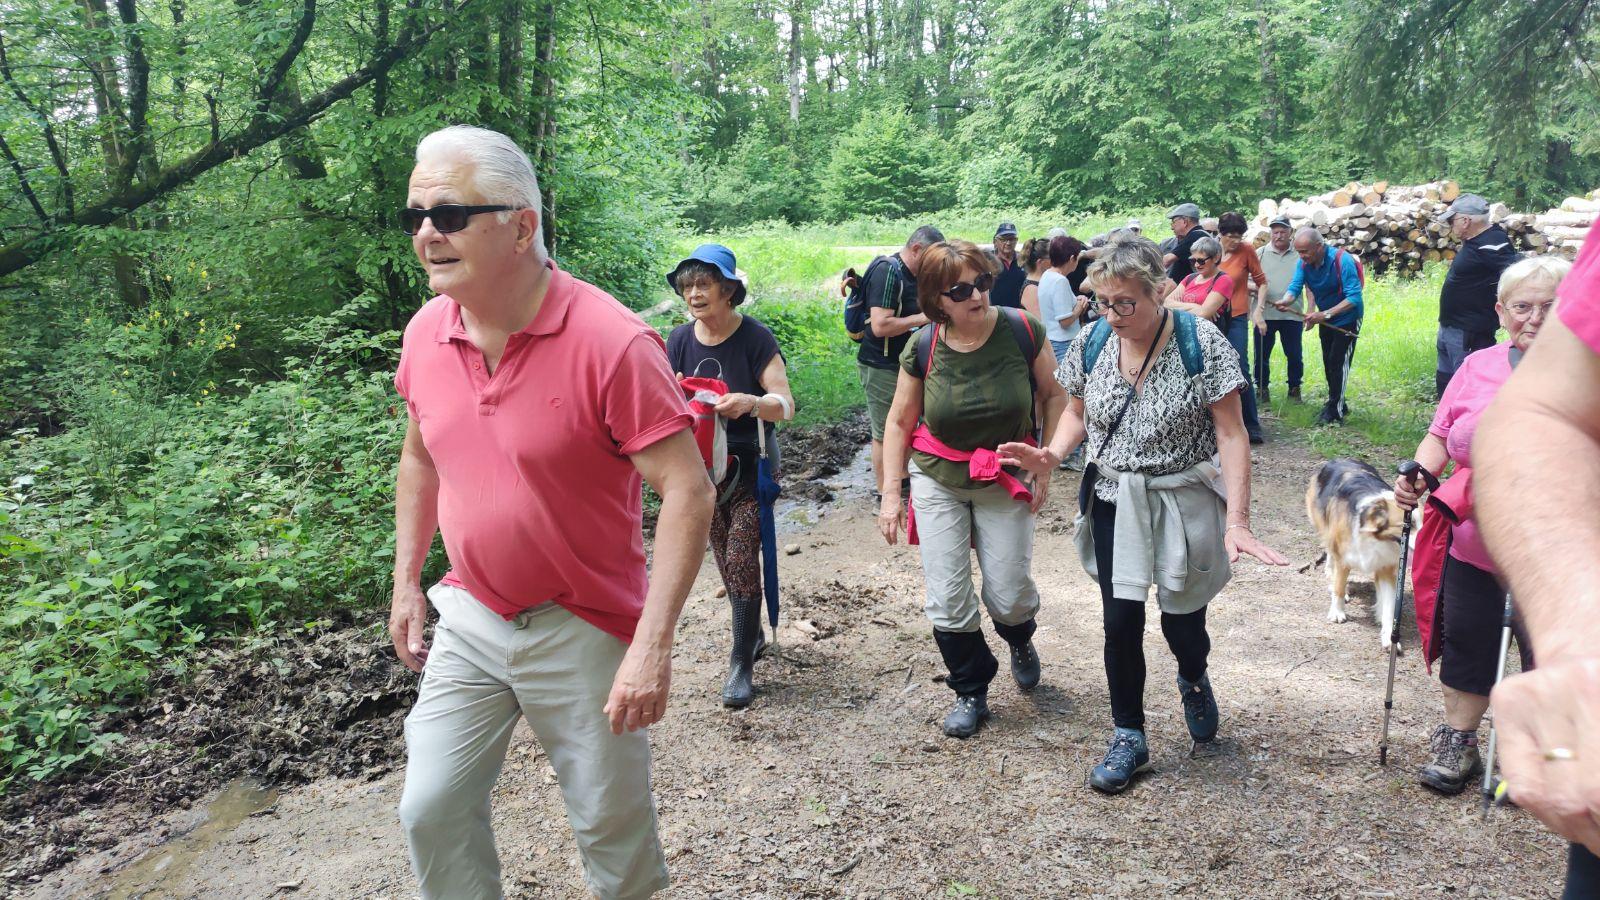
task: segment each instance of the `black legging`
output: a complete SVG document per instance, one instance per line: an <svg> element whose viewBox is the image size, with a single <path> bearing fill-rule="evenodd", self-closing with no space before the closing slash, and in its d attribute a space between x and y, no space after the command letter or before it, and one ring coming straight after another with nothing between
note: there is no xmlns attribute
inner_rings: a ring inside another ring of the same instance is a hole
<svg viewBox="0 0 1600 900"><path fill-rule="evenodd" d="M1567 877L1563 900L1593 900L1600 895L1600 859L1581 845L1573 844L1570 849Z"/></svg>
<svg viewBox="0 0 1600 900"><path fill-rule="evenodd" d="M1113 550L1116 505L1096 500L1091 516L1102 599L1105 634L1104 657L1114 724L1119 727L1144 730L1143 697L1146 673L1143 643L1145 620L1145 602L1115 599L1112 594ZM1195 682L1206 673L1210 642L1205 626L1206 607L1186 614L1161 613L1162 632L1179 665L1179 673L1186 681Z"/></svg>

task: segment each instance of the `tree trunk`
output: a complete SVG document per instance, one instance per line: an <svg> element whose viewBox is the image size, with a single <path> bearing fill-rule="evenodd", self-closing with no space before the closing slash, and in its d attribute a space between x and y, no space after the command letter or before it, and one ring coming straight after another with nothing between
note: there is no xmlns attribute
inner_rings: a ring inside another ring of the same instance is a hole
<svg viewBox="0 0 1600 900"><path fill-rule="evenodd" d="M1260 188L1264 191L1270 187L1272 156L1278 141L1278 131L1282 106L1279 83L1273 63L1274 55L1268 8L1265 0L1255 0L1263 97L1260 113L1260 137L1258 174Z"/></svg>
<svg viewBox="0 0 1600 900"><path fill-rule="evenodd" d="M789 117L791 124L798 125L800 116L802 71L801 64L802 20L804 13L800 0L791 0L789 7L790 29L786 71L786 78L788 90Z"/></svg>
<svg viewBox="0 0 1600 900"><path fill-rule="evenodd" d="M553 0L542 0L538 8L538 17L535 24L535 74L538 96L533 142L535 147L535 166L542 190L541 220L547 250L555 256L558 239L556 228L556 205L553 179L556 133L556 87L553 64L556 26L556 9Z"/></svg>
<svg viewBox="0 0 1600 900"><path fill-rule="evenodd" d="M122 124L127 119L118 74L121 68L115 58L102 52L94 52L87 61L91 71L98 132L107 184L115 191L127 189L132 174L126 165L128 161ZM149 294L139 274L139 263L133 255L118 253L112 258L112 272L120 301L125 308L141 308L148 304ZM91 33L102 32L109 41L110 24L108 8L104 0L83 0L84 23Z"/></svg>

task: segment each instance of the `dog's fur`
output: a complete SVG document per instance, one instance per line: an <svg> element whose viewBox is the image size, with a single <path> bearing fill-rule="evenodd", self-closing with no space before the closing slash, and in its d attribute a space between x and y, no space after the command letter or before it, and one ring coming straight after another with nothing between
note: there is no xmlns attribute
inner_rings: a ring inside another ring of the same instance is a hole
<svg viewBox="0 0 1600 900"><path fill-rule="evenodd" d="M1397 502L1391 487L1369 463L1342 457L1328 461L1310 479L1306 496L1307 514L1327 553L1331 603L1327 616L1329 623L1346 622L1347 581L1352 574L1373 580L1382 647L1387 651L1395 622L1402 534L1407 514Z"/></svg>

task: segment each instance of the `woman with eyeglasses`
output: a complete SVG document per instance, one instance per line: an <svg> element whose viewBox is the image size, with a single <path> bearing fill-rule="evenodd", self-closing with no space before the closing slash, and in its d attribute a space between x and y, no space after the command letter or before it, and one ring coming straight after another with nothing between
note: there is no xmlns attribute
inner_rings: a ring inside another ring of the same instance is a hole
<svg viewBox="0 0 1600 900"><path fill-rule="evenodd" d="M1440 793L1456 795L1483 772L1476 736L1497 674L1505 593L1497 579L1498 571L1483 542L1470 510L1471 447L1478 421L1553 313L1558 286L1572 267L1567 261L1547 256L1522 260L1506 268L1499 279L1495 309L1507 340L1468 355L1447 386L1428 432L1416 449L1415 460L1437 477L1453 461L1453 474L1433 495L1413 556L1412 575L1425 661L1439 660L1445 717L1430 736L1432 758L1419 772L1419 783ZM1420 481L1399 477L1394 485L1396 500L1407 510L1415 507L1422 492ZM1524 670L1532 666L1531 650L1522 635L1519 621L1516 628Z"/></svg>
<svg viewBox="0 0 1600 900"><path fill-rule="evenodd" d="M1040 595L1030 573L1035 513L1047 498L1049 470L1026 484L1001 466L995 449L1006 442L1034 442L1036 394L1043 411L1047 438L1066 401L1053 376L1055 361L1039 320L1024 311L991 306L989 295L997 270L990 256L969 241L948 241L929 246L920 262L917 281L919 306L930 321L905 348L884 438L885 472L899 472L910 450L910 511L903 510L899 480L885 475L879 517L880 531L891 546L905 527L909 543L919 543L926 585L925 607L957 701L942 724L945 735L971 737L988 717L988 686L999 668L981 630L980 600L1010 650L1012 675L1021 691L1035 688L1042 670L1032 642ZM981 596L973 587L971 554L975 547L982 576Z"/></svg>
<svg viewBox="0 0 1600 900"><path fill-rule="evenodd" d="M1216 238L1204 237L1192 242L1189 261L1193 271L1166 296L1165 305L1170 309L1187 311L1214 323L1220 312L1226 309L1234 286L1233 279L1220 269L1222 246Z"/></svg>
<svg viewBox="0 0 1600 900"><path fill-rule="evenodd" d="M669 363L678 375L717 377L730 388L715 405L716 414L725 419L729 467L722 484L717 485L717 500L710 529L710 546L731 605L732 635L729 672L720 696L725 707L741 708L753 700L753 662L766 645L761 619L762 596L759 507L755 492L759 443L757 428L765 429L768 446L775 446L773 423L790 419L795 411L784 359L773 333L762 323L737 311L748 293L731 249L719 244L701 244L666 276L668 284L684 299L690 321L673 329L666 344Z"/></svg>
<svg viewBox="0 0 1600 900"><path fill-rule="evenodd" d="M1120 793L1151 763L1145 730L1143 634L1150 587L1156 588L1162 632L1179 665L1177 683L1190 737L1208 743L1218 732L1219 713L1207 672L1210 641L1206 628L1206 608L1231 577L1230 565L1242 552L1273 566L1287 561L1255 537L1250 526L1250 452L1237 394L1244 382L1234 351L1214 325L1191 312L1164 307L1161 296L1166 280L1160 250L1150 240L1129 234L1117 237L1090 266L1088 279L1105 319L1078 334L1056 374L1068 396L1067 407L1046 448L1011 442L1000 448L1002 462L1015 462L1036 475L1049 472L1080 442L1091 448L1080 491L1076 541L1084 570L1099 582L1105 632L1104 655L1114 729L1105 758L1091 773L1090 785L1105 793Z"/></svg>

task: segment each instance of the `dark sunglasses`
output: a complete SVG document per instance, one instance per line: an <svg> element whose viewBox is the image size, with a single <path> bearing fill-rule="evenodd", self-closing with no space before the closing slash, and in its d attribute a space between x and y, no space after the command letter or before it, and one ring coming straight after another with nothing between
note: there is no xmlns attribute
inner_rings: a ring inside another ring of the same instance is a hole
<svg viewBox="0 0 1600 900"><path fill-rule="evenodd" d="M432 219L435 230L441 233L451 233L460 231L467 227L471 216L482 213L513 210L514 207L506 205L477 205L441 204L430 209L408 208L400 210L399 217L401 228L405 234L414 236L420 229L422 222L426 219Z"/></svg>
<svg viewBox="0 0 1600 900"><path fill-rule="evenodd" d="M957 302L965 302L971 299L975 292L987 292L992 286L994 282L994 277L986 272L977 276L973 283L959 282L951 286L948 290L941 292L941 295Z"/></svg>
<svg viewBox="0 0 1600 900"><path fill-rule="evenodd" d="M1207 256L1200 257L1192 257L1190 261L1192 265L1198 267L1210 261L1211 257Z"/></svg>

